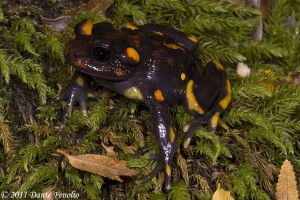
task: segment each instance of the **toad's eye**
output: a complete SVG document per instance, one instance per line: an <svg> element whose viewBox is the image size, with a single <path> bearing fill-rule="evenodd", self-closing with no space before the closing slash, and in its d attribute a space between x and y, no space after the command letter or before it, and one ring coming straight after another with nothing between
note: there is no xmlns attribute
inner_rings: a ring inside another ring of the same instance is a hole
<svg viewBox="0 0 300 200"><path fill-rule="evenodd" d="M107 47L103 46L97 46L92 49L92 55L95 60L99 62L104 63L109 62L112 58L112 53Z"/></svg>

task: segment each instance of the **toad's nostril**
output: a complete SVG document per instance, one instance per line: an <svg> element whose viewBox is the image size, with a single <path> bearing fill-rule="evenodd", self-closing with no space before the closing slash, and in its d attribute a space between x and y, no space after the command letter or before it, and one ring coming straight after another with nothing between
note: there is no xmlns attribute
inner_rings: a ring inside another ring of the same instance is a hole
<svg viewBox="0 0 300 200"><path fill-rule="evenodd" d="M76 51L76 52L73 53L73 57L76 58L80 58L80 53Z"/></svg>

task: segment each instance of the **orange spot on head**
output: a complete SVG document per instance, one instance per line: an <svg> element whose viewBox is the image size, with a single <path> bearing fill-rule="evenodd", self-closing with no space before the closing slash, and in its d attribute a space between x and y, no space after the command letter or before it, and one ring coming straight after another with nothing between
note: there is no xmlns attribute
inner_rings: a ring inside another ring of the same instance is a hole
<svg viewBox="0 0 300 200"><path fill-rule="evenodd" d="M156 100L159 102L165 101L164 100L164 98L161 90L158 89L154 91L154 95Z"/></svg>
<svg viewBox="0 0 300 200"><path fill-rule="evenodd" d="M114 73L116 76L120 77L124 75L124 73L122 69L119 68L115 70Z"/></svg>
<svg viewBox="0 0 300 200"><path fill-rule="evenodd" d="M89 36L92 35L93 23L89 18L81 27L81 34Z"/></svg>
<svg viewBox="0 0 300 200"><path fill-rule="evenodd" d="M74 60L74 65L77 67L82 68L86 68L86 66L82 60L76 60L75 62Z"/></svg>
<svg viewBox="0 0 300 200"><path fill-rule="evenodd" d="M140 57L138 53L134 48L130 47L129 46L126 50L126 52L127 56L133 60L137 63L140 61Z"/></svg>

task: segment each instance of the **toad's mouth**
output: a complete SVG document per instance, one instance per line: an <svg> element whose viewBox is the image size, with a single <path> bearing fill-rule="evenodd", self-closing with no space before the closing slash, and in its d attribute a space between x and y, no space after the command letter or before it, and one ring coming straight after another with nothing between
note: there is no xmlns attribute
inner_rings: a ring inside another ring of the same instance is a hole
<svg viewBox="0 0 300 200"><path fill-rule="evenodd" d="M69 64L75 68L77 70L85 74L87 74L95 78L99 78L104 79L116 81L123 81L129 78L130 72L124 68L112 65L100 65L95 61L91 58L82 57L78 58L74 58L69 52L66 55L66 60L67 58Z"/></svg>

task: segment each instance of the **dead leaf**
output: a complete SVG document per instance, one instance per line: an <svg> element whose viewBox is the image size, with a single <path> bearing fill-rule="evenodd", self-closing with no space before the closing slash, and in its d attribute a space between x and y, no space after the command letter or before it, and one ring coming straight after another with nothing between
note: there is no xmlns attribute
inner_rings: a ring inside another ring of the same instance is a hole
<svg viewBox="0 0 300 200"><path fill-rule="evenodd" d="M213 195L212 200L233 200L235 199L231 196L230 192L227 191L221 188L220 184L219 183L216 191Z"/></svg>
<svg viewBox="0 0 300 200"><path fill-rule="evenodd" d="M71 155L61 149L57 149L57 152L64 155L68 158L69 162L73 167L81 170L91 172L120 182L124 181L119 177L122 176L133 176L138 174L138 171L128 168L127 165L126 161L122 160L119 160L100 155L93 154L77 155Z"/></svg>
<svg viewBox="0 0 300 200"><path fill-rule="evenodd" d="M293 170L293 166L292 166L290 161L286 159L281 167L281 168L278 181L276 188L276 196L277 200L297 200L299 199L298 196L297 186L295 174Z"/></svg>
<svg viewBox="0 0 300 200"><path fill-rule="evenodd" d="M54 30L60 33L61 32L68 26L72 18L71 16L66 15L64 16L63 16L53 19L46 18L41 16L41 21L42 19L43 24L47 25L49 28Z"/></svg>

